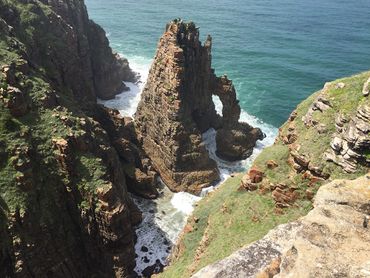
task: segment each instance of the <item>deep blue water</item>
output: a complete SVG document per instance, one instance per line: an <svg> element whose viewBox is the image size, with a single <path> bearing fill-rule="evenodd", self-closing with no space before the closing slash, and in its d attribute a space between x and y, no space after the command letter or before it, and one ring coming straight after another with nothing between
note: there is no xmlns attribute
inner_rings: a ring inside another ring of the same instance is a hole
<svg viewBox="0 0 370 278"><path fill-rule="evenodd" d="M132 64L147 65L154 55L158 39L164 30L166 23L172 19L180 17L186 20L192 20L200 27L201 37L211 34L213 38L213 65L219 75L225 73L234 81L242 108L250 114L276 127L281 125L300 101L323 86L324 82L370 69L370 0L269 0L190 0L186 1L172 0L86 0L90 17L98 23L107 31L112 48L127 57Z"/></svg>

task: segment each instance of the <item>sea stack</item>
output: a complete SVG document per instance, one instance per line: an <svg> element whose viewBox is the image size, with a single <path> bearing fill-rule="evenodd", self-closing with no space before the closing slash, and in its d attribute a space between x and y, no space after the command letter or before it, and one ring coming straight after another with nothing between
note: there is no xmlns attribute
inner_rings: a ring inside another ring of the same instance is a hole
<svg viewBox="0 0 370 278"><path fill-rule="evenodd" d="M167 24L166 30L159 42L154 61L135 116L136 129L142 141L143 147L166 184L173 191L186 191L194 193L199 193L203 187L209 186L214 182L219 180L219 174L216 163L209 156L202 139L201 134L211 128L217 129L217 156L230 161L244 159L250 155L257 140L263 139L263 134L260 129L252 127L246 123L239 123L240 108L232 82L225 76L217 77L211 66L211 54L212 40L209 35L204 44L199 41L199 31L193 22L185 23L180 20L175 20ZM223 105L223 116L218 115L212 100L212 95L218 95Z"/></svg>

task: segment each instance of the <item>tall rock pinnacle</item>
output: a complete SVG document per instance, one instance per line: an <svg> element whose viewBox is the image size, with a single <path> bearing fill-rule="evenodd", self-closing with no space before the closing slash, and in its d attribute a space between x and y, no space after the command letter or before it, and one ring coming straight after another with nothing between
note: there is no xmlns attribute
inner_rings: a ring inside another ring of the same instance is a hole
<svg viewBox="0 0 370 278"><path fill-rule="evenodd" d="M210 158L200 135L210 128L215 128L217 132L217 155L224 159L232 161L248 157L252 152L256 140L264 138L261 131L246 124L238 122L240 115L240 108L232 82L225 76L217 78L211 66L211 54L212 38L208 36L203 46L199 40L199 32L194 23L185 23L176 19L168 24L166 30L159 42L157 52L135 116L137 129L142 138L142 145L168 187L174 191L187 191L195 193L219 179L219 175L216 163ZM217 114L212 98L213 94L219 96L223 106L223 118Z"/></svg>

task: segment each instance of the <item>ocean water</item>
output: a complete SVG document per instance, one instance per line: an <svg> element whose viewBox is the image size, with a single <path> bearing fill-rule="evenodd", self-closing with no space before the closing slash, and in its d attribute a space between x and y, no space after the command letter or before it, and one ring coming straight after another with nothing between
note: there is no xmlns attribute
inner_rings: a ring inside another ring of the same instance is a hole
<svg viewBox="0 0 370 278"><path fill-rule="evenodd" d="M245 160L232 163L220 160L215 154L215 131L211 129L202 135L211 157L217 162L223 182L232 174L247 169L261 150L273 142L279 126L285 121L297 104L322 86L327 81L370 69L370 18L368 14L370 7L370 0L343 1L339 0L278 0L274 1L260 0L190 0L186 1L170 0L155 1L151 0L85 0L91 17L105 29L113 49L129 59L131 67L141 75L141 82L137 84L127 83L131 90L118 95L113 99L99 102L109 107L118 109L122 115L132 116L135 112L156 48L157 42L164 30L166 23L172 19L181 17L185 20L193 20L200 27L201 39L210 33L213 37L213 65L218 75L226 73L234 82L242 110L241 119L256 127L260 127L267 136L265 140L258 143L252 156ZM201 198L187 193L172 193L164 186L159 199L152 201L133 196L134 200L143 213L144 221L136 228L137 240L135 247L137 255L135 271L140 275L143 270L159 261L165 265L170 252L194 207L195 203ZM222 106L219 100L215 97L216 108L221 115ZM208 188L201 192L203 196L214 188Z"/></svg>
<svg viewBox="0 0 370 278"><path fill-rule="evenodd" d="M242 108L250 114L275 127L280 126L299 102L315 91L321 88L326 81L353 74L370 69L370 0L273 0L160 0L85 0L91 18L104 27L109 35L109 39L113 48L128 58L132 64L144 65L154 56L158 39L164 30L166 23L172 19L180 17L186 20L192 20L200 27L201 37L205 38L208 33L213 36L213 64L218 74L226 73L234 81Z"/></svg>

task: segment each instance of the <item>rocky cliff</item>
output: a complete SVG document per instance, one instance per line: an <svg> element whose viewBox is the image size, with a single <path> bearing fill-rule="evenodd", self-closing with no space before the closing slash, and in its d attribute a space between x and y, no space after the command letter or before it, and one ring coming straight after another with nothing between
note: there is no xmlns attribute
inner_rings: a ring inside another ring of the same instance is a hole
<svg viewBox="0 0 370 278"><path fill-rule="evenodd" d="M313 94L300 104L281 128L274 144L261 152L254 161L247 173L231 178L209 195L199 202L172 254L171 261L161 277L253 277L337 277L369 277L368 259L369 255L368 243L369 191L370 187L369 172L370 153L369 136L370 126L369 71L360 74L326 83L323 89ZM314 210L301 220L273 229L279 224L295 220L309 212L315 195L319 191L314 203ZM252 244L239 251L245 244ZM227 260L217 262L231 255ZM195 275L203 267L207 268ZM273 230L264 238L269 230Z"/></svg>
<svg viewBox="0 0 370 278"><path fill-rule="evenodd" d="M321 187L316 194L314 202L314 209L307 215L294 222L278 226L261 239L241 249L225 259L204 268L191 277L193 278L230 277L357 277L370 277L370 244L369 220L370 216L370 175L366 175L352 181L346 180L336 180Z"/></svg>
<svg viewBox="0 0 370 278"><path fill-rule="evenodd" d="M142 139L143 147L166 184L173 191L188 191L197 193L204 187L208 186L219 179L219 174L215 162L210 159L203 143L201 134L210 128L215 128L217 132L217 155L224 159L231 160L238 160L248 157L251 153L256 141L263 138L262 132L258 129L253 128L246 123L239 123L240 109L232 82L225 76L217 77L211 67L211 53L212 41L209 35L203 46L199 40L199 32L193 22L185 23L180 20L175 20L168 24L165 32L159 42L157 52L135 116L137 130ZM216 112L212 99L213 95L218 95L223 105L223 115L219 116Z"/></svg>
<svg viewBox="0 0 370 278"><path fill-rule="evenodd" d="M0 80L0 277L126 277L130 275L135 263L133 225L140 221L141 215L127 194L127 184L134 186L137 179L126 180L128 167L146 170L141 160L135 162L135 144L133 126L130 122L117 116L115 112L96 105L96 97L109 98L124 88L122 80L135 81L135 75L130 69L127 61L112 53L103 30L89 19L83 2L78 0L56 1L16 1L0 0L0 61L1 65Z"/></svg>
<svg viewBox="0 0 370 278"><path fill-rule="evenodd" d="M324 88L299 105L279 131L279 135L274 145L267 149L257 158L249 172L242 180L240 190L258 190L262 193L270 192L278 210L292 206L297 198L312 198L319 185L336 178L354 178L368 171L370 164L370 139L369 135L370 129L370 101L366 91L370 73L366 72L352 77L346 78L325 84Z"/></svg>

